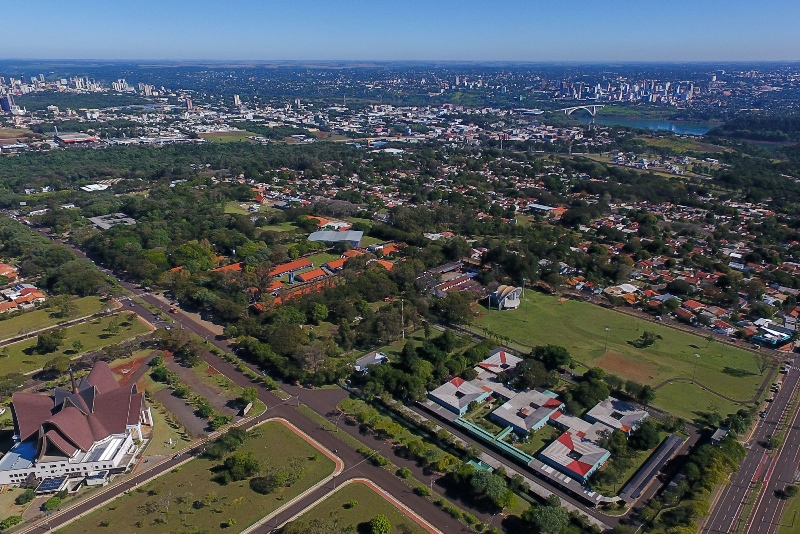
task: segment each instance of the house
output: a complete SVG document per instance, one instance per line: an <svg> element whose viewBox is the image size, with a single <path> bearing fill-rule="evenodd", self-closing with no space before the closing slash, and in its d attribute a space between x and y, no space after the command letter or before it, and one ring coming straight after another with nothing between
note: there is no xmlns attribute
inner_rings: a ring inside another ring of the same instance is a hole
<svg viewBox="0 0 800 534"><path fill-rule="evenodd" d="M490 388L456 377L428 393L428 398L436 403L453 412L459 415L466 413L469 407L470 403L475 402L479 403L484 401L491 395L492 391Z"/></svg>
<svg viewBox="0 0 800 534"><path fill-rule="evenodd" d="M507 374L513 371L522 360L522 359L506 351L502 348L495 348L487 358L477 364L477 367L496 375L502 372L507 373Z"/></svg>
<svg viewBox="0 0 800 534"><path fill-rule="evenodd" d="M340 259L333 260L325 264L324 267L331 271L338 271L343 269L344 265L348 258L338 258Z"/></svg>
<svg viewBox="0 0 800 534"><path fill-rule="evenodd" d="M598 422L603 424L614 430L619 430L628 435L638 428L641 424L649 415L647 411L641 410L629 403L616 399L612 397L608 397L596 405L587 412L584 417L591 422Z"/></svg>
<svg viewBox="0 0 800 534"><path fill-rule="evenodd" d="M382 365L388 361L388 357L382 352L373 351L356 361L353 365L356 373L365 374L368 372L368 366L373 365Z"/></svg>
<svg viewBox="0 0 800 534"><path fill-rule="evenodd" d="M559 429L570 432L575 436L595 442L604 437L612 431L609 427L601 423L596 422L592 423L580 418L566 414L560 410L553 413L550 417L549 424Z"/></svg>
<svg viewBox="0 0 800 534"><path fill-rule="evenodd" d="M520 299L522 292L522 288L506 285L500 285L494 292L489 295L490 303L491 306L496 306L498 310L507 309L515 309L519 307L521 303Z"/></svg>
<svg viewBox="0 0 800 534"><path fill-rule="evenodd" d="M526 436L541 428L546 424L553 413L564 408L563 402L557 399L557 395L549 391L530 390L519 393L491 412L490 419L504 426L511 426L518 435Z"/></svg>
<svg viewBox="0 0 800 534"><path fill-rule="evenodd" d="M610 456L610 452L591 441L566 431L538 454L538 458L543 462L568 476L585 484L591 475L605 463Z"/></svg>
<svg viewBox="0 0 800 534"><path fill-rule="evenodd" d="M12 395L12 410L15 444L0 460L0 484L18 485L32 475L41 480L63 477L82 478L101 471L123 472L132 464L139 449L137 441L142 439L142 425L153 425L151 410L145 405L144 392L138 391L136 385L121 386L115 379L107 362L97 361L86 377L77 382L72 374L71 389L56 388L51 395L17 392Z"/></svg>

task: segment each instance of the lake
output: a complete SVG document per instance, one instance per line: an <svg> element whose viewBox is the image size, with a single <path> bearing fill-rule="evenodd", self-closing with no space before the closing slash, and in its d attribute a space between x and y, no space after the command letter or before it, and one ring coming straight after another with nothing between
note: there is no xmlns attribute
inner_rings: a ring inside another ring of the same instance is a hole
<svg viewBox="0 0 800 534"><path fill-rule="evenodd" d="M717 125L712 123L698 122L671 121L655 119L641 119L618 117L589 117L581 116L580 120L585 124L593 123L608 126L619 126L659 131L660 130L666 130L677 134L698 135L703 135Z"/></svg>

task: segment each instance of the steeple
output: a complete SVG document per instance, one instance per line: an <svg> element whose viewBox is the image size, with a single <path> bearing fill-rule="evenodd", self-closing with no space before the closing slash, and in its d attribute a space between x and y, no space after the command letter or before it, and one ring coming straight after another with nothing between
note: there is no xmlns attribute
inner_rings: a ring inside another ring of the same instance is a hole
<svg viewBox="0 0 800 534"><path fill-rule="evenodd" d="M78 388L75 379L74 373L71 365L69 368L69 372L71 381L72 391L74 393L78 393Z"/></svg>

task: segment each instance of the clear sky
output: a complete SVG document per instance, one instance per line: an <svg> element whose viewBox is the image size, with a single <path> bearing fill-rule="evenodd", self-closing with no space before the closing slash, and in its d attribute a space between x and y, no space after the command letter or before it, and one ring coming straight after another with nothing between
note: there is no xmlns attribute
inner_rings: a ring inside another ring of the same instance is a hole
<svg viewBox="0 0 800 534"><path fill-rule="evenodd" d="M6 1L0 33L0 58L13 59L352 60L583 61L703 61L800 60L800 0L591 0L455 0L280 0L32 0Z"/></svg>

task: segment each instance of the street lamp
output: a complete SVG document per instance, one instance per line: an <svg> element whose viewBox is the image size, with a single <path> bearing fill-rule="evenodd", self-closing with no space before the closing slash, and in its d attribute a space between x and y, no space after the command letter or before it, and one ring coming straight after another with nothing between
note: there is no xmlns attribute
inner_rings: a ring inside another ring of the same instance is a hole
<svg viewBox="0 0 800 534"><path fill-rule="evenodd" d="M695 362L692 380L693 383L695 383L696 371L697 367L697 363L700 356L700 355L696 353L694 354L695 358Z"/></svg>
<svg viewBox="0 0 800 534"><path fill-rule="evenodd" d="M610 330L610 327L606 326L605 329L606 334L605 341L605 346L604 353L607 352L608 339Z"/></svg>

